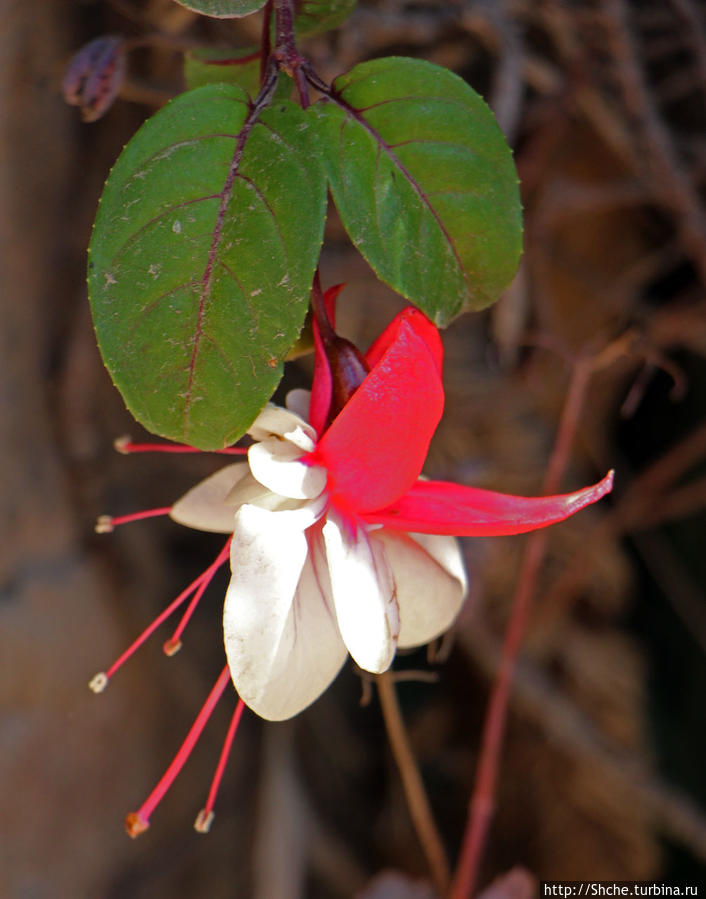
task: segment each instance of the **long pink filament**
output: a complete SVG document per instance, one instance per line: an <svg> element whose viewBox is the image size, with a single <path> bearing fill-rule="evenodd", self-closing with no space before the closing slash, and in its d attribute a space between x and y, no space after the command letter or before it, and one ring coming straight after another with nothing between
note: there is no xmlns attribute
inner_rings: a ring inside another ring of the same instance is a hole
<svg viewBox="0 0 706 899"><path fill-rule="evenodd" d="M232 537L229 536L224 546L214 561L201 575L201 581L192 600L189 604L171 638L165 644L164 648L166 653L170 655L177 651L181 645L180 638L205 591L211 582L216 572L224 563L228 559Z"/></svg>
<svg viewBox="0 0 706 899"><path fill-rule="evenodd" d="M129 813L126 817L126 830L131 837L136 837L149 827L149 819L154 810L169 789L191 753L214 709L230 680L230 673L227 665L219 676L180 748L164 774L148 797L136 812Z"/></svg>
<svg viewBox="0 0 706 899"><path fill-rule="evenodd" d="M105 516L113 527L120 525L129 523L140 520L167 515L171 512L171 506L168 507L156 508L136 512L121 516L113 517Z"/></svg>
<svg viewBox="0 0 706 899"><path fill-rule="evenodd" d="M213 818L213 809L218 792L236 733L245 707L243 700L239 699L227 732L205 805L198 815L194 826L197 831L203 833L208 832Z"/></svg>
<svg viewBox="0 0 706 899"><path fill-rule="evenodd" d="M213 563L203 572L186 588L167 607L113 663L104 673L106 682L136 651L152 634L155 630L181 606L196 589L197 591L205 580L207 584L212 579L215 569L223 563L224 548Z"/></svg>
<svg viewBox="0 0 706 899"><path fill-rule="evenodd" d="M134 443L126 439L120 438L114 444L117 451L124 454L157 452L179 454L190 454L206 452L194 447L178 444ZM210 451L217 454L236 455L247 455L247 448L237 447L228 447L226 448Z"/></svg>

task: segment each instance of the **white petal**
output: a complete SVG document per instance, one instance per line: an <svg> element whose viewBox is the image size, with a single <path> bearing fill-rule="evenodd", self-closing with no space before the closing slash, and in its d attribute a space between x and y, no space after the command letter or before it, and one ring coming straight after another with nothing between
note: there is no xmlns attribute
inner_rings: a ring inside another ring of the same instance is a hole
<svg viewBox="0 0 706 899"><path fill-rule="evenodd" d="M312 499L320 495L326 486L327 476L326 470L319 466L311 466L301 461L302 453L301 449L292 443L275 437L271 437L250 446L248 453L248 461L253 475L262 484L274 493L294 499Z"/></svg>
<svg viewBox="0 0 706 899"><path fill-rule="evenodd" d="M234 485L226 498L226 502L237 508L244 504L253 504L262 507L269 507L262 504L268 502L268 498L275 502L281 501L281 497L276 496L267 488L254 478L248 464L248 473Z"/></svg>
<svg viewBox="0 0 706 899"><path fill-rule="evenodd" d="M251 474L248 463L243 461L226 466L192 488L172 506L170 513L172 519L181 524L199 530L220 533L232 533L235 510L238 504L232 501L231 497L234 486Z"/></svg>
<svg viewBox="0 0 706 899"><path fill-rule="evenodd" d="M286 396L285 401L286 408L297 415L305 421L309 422L309 416L311 391L300 388L296 388L289 391Z"/></svg>
<svg viewBox="0 0 706 899"><path fill-rule="evenodd" d="M288 410L273 404L267 404L248 431L255 441L261 441L272 436L277 436L283 438L296 445L304 452L311 452L314 448L316 440L316 434L313 428L302 418Z"/></svg>
<svg viewBox="0 0 706 899"><path fill-rule="evenodd" d="M237 508L245 504L254 505L269 511L291 511L310 506L311 501L284 497L271 491L254 478L249 470L248 474L235 485L226 498L227 502ZM321 512L325 506L326 497L321 497Z"/></svg>
<svg viewBox="0 0 706 899"><path fill-rule="evenodd" d="M308 556L307 536L301 526L305 521L299 512L272 512L245 505L238 511L231 551L232 576L224 606L224 635L226 652L233 682L243 700L259 715L270 720L281 720L295 715L318 697L334 679L345 659L346 651L337 629L325 567Z"/></svg>
<svg viewBox="0 0 706 899"><path fill-rule="evenodd" d="M363 528L351 529L334 513L329 513L323 532L334 602L339 629L350 654L362 669L378 674L388 668L394 656L399 630L399 611L394 588L394 583L382 544L373 542Z"/></svg>
<svg viewBox="0 0 706 899"><path fill-rule="evenodd" d="M458 543L454 537L399 533L387 530L380 530L371 535L371 542L379 541L384 545L387 559L392 569L400 611L401 624L398 645L403 648L421 645L429 642L450 628L460 609L467 593L467 579Z"/></svg>

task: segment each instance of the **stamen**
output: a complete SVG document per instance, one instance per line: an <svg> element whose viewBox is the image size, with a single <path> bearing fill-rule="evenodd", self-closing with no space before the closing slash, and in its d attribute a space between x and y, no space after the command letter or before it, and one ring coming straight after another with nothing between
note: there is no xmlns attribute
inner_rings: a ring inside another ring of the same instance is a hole
<svg viewBox="0 0 706 899"><path fill-rule="evenodd" d="M173 656L181 647L181 636L204 593L214 577L216 572L224 563L228 559L232 537L229 536L224 546L214 561L201 575L202 579L194 596L189 604L171 638L164 643L163 650L167 656Z"/></svg>
<svg viewBox="0 0 706 899"><path fill-rule="evenodd" d="M208 833L214 817L213 808L223 775L237 730L245 707L243 700L239 699L228 729L204 808L199 812L194 824L195 830L200 833Z"/></svg>
<svg viewBox="0 0 706 899"><path fill-rule="evenodd" d="M191 753L215 707L230 680L230 673L227 665L221 673L212 689L180 748L164 774L146 800L136 812L129 813L126 817L125 824L127 832L133 839L149 828L149 819L154 810L169 789Z"/></svg>
<svg viewBox="0 0 706 899"><path fill-rule="evenodd" d="M204 579L211 580L213 576L212 570L217 562L219 567L223 562L225 547L213 563L183 590L163 611L113 663L106 671L96 674L89 683L89 687L96 693L103 692L107 685L109 680L115 673L136 651L166 619L170 617L176 609L184 603L194 591L198 590Z"/></svg>
<svg viewBox="0 0 706 899"><path fill-rule="evenodd" d="M168 515L172 507L166 507L144 510L122 516L115 517L106 515L102 515L98 517L95 527L95 532L100 534L113 532L114 527L136 521L154 517Z"/></svg>
<svg viewBox="0 0 706 899"><path fill-rule="evenodd" d="M191 446L178 444L144 443L133 443L129 435L123 435L114 441L114 449L121 454L127 454L147 452L157 452L181 454L189 454L207 452ZM247 448L239 447L228 447L222 449L210 451L219 454L243 455L247 454Z"/></svg>

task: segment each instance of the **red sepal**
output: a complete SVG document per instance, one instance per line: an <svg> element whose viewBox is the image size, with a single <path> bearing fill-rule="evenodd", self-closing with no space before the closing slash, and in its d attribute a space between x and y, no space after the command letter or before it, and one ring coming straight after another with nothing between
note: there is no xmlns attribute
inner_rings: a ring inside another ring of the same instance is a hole
<svg viewBox="0 0 706 899"><path fill-rule="evenodd" d="M328 468L331 501L347 512L362 513L389 506L412 486L421 472L432 436L441 417L444 399L440 370L441 345L437 330L421 313L408 309L399 315L385 332L386 340L374 354L375 366L320 440L311 460Z"/></svg>
<svg viewBox="0 0 706 899"><path fill-rule="evenodd" d="M513 496L439 481L418 481L399 499L387 508L371 512L364 516L367 522L381 524L399 531L460 536L494 536L518 534L542 528L563 520L600 499L612 490L614 473L610 471L599 483L570 494L533 498Z"/></svg>
<svg viewBox="0 0 706 899"><path fill-rule="evenodd" d="M407 322L424 341L436 361L439 373L441 375L443 362L443 347L438 330L423 313L412 307L407 307L395 317L369 348L365 355L365 360L371 369L377 365L384 353L395 340L402 322Z"/></svg>

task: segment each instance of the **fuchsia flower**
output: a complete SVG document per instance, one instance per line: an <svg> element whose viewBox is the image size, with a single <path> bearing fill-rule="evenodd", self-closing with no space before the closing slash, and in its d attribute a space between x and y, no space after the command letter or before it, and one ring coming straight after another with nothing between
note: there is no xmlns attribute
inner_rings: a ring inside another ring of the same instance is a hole
<svg viewBox="0 0 706 899"><path fill-rule="evenodd" d="M467 581L456 537L518 534L554 524L604 496L612 488L612 472L597 484L571 494L537 498L517 497L420 477L429 444L443 412L442 347L437 328L419 311L409 308L398 315L363 357L343 359L344 366L359 367L341 400L336 358L347 354L327 344L320 323L315 326L316 358L312 393L296 389L287 396L287 409L268 404L251 427L247 459L224 467L191 490L168 511L175 521L193 528L232 535L209 571L230 555L232 574L224 606L224 635L229 674L242 701L262 717L273 720L291 718L315 700L334 679L349 654L363 670L378 673L388 669L397 649L425 644L450 628L465 598ZM189 588L197 601L211 577L207 572ZM330 314L338 288L326 292ZM180 628L166 648L177 649ZM222 693L228 678L225 668L218 685ZM104 674L93 687L105 686Z"/></svg>

